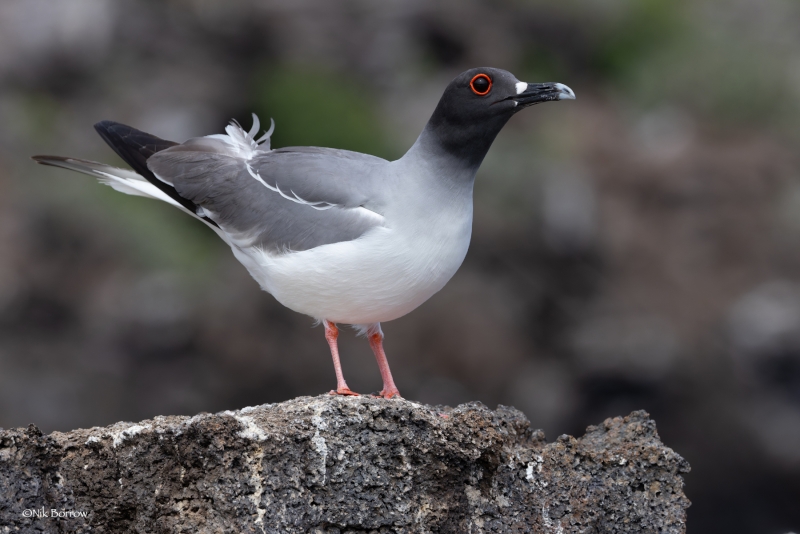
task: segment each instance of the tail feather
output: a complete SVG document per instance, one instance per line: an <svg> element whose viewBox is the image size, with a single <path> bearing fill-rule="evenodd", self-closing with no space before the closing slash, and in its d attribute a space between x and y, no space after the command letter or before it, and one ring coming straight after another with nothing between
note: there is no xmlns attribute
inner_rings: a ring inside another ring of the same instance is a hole
<svg viewBox="0 0 800 534"><path fill-rule="evenodd" d="M218 226L214 222L209 223L206 217L200 216L195 212L188 209L176 201L140 175L130 170L116 167L93 161L59 156L38 155L31 158L39 164L67 169L95 177L102 183L107 185L120 192L131 195L145 197L163 201L200 220L205 223L225 239Z"/></svg>
<svg viewBox="0 0 800 534"><path fill-rule="evenodd" d="M110 173L122 179L142 181L147 182L142 176L130 170L115 167L105 164L88 160L58 156L38 155L31 158L37 162L44 165L62 168L94 176L101 179L105 177Z"/></svg>
<svg viewBox="0 0 800 534"><path fill-rule="evenodd" d="M94 161L58 156L37 155L32 157L36 162L45 165L63 168L93 176L101 182L121 192L132 195L146 197L164 201L189 213L194 214L169 197L140 175L130 170L115 167Z"/></svg>
<svg viewBox="0 0 800 534"><path fill-rule="evenodd" d="M39 164L67 169L92 176L116 190L131 195L145 197L163 201L200 220L206 224L225 240L226 237L216 224L179 203L136 172L88 160L58 156L38 155L31 158Z"/></svg>

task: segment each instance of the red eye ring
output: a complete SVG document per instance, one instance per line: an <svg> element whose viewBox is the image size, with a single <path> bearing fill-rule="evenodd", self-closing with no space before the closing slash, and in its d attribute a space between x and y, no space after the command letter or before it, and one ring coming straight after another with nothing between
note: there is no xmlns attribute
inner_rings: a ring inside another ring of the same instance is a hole
<svg viewBox="0 0 800 534"><path fill-rule="evenodd" d="M492 80L488 75L484 74L476 74L470 82L470 87L475 94L480 96L484 96L488 94L491 90L492 86ZM488 86L485 90L481 91L476 88L475 84L476 80L481 80L479 79L484 79L488 82Z"/></svg>

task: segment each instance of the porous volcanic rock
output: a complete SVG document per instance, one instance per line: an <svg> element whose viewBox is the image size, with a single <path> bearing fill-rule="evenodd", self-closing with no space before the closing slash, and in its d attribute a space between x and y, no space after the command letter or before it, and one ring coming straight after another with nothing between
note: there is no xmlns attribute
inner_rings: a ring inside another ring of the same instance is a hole
<svg viewBox="0 0 800 534"><path fill-rule="evenodd" d="M582 438L563 436L547 444L541 431L533 430L521 411L501 406L493 411L476 402L452 408L428 406L408 401L325 395L213 414L159 417L146 421L43 435L35 426L0 431L0 532L187 533L369 533L591 532L684 533L688 501L681 489L688 462L661 443L653 421L642 411L589 427Z"/></svg>

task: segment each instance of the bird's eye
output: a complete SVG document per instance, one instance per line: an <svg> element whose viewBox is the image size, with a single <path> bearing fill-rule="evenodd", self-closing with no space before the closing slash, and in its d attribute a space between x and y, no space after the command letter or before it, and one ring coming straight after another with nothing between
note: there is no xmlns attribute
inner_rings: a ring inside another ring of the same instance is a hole
<svg viewBox="0 0 800 534"><path fill-rule="evenodd" d="M472 79L470 83L470 87L474 93L480 96L484 96L490 92L492 86L492 82L490 78L485 74L476 74Z"/></svg>

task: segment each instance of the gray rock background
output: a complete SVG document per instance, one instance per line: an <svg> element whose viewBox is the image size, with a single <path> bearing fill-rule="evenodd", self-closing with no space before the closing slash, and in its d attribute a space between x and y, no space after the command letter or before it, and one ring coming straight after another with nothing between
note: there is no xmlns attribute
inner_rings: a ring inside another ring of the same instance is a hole
<svg viewBox="0 0 800 534"><path fill-rule="evenodd" d="M521 411L503 406L492 412L478 402L452 408L428 406L403 400L322 396L210 415L157 417L146 421L44 435L34 426L0 432L0 532L64 532L127 533L131 532L344 533L481 533L495 532L576 533L581 532L684 533L688 501L684 494L681 474L689 471L688 463L660 441L653 422L644 411L606 420L602 425L589 427L580 439L564 435L548 445L541 430L533 430ZM88 513L86 517L52 517L52 510ZM44 509L49 517L26 517L28 509Z"/></svg>
<svg viewBox="0 0 800 534"><path fill-rule="evenodd" d="M208 0L5 0L0 3L0 428L37 425L46 433L175 415L221 411L327 392L335 385L323 332L265 295L209 231L165 205L120 194L89 179L34 165L27 156L44 152L120 163L90 127L102 118L118 120L178 141L221 130L231 117L249 125L251 110L277 121L274 146L323 144L395 158L415 140L447 81L465 68L486 64L507 68L524 81L563 81L577 91L577 101L538 106L516 116L497 139L476 181L474 236L465 264L445 289L411 315L384 325L388 356L402 394L421 403L455 405L469 401L516 406L549 436L582 434L587 425L642 408L652 414L664 439L694 466L687 476L689 532L800 533L800 450L800 127L800 3L790 0L446 0L442 1ZM361 393L379 390L380 378L367 342L342 329L342 360L348 383Z"/></svg>

